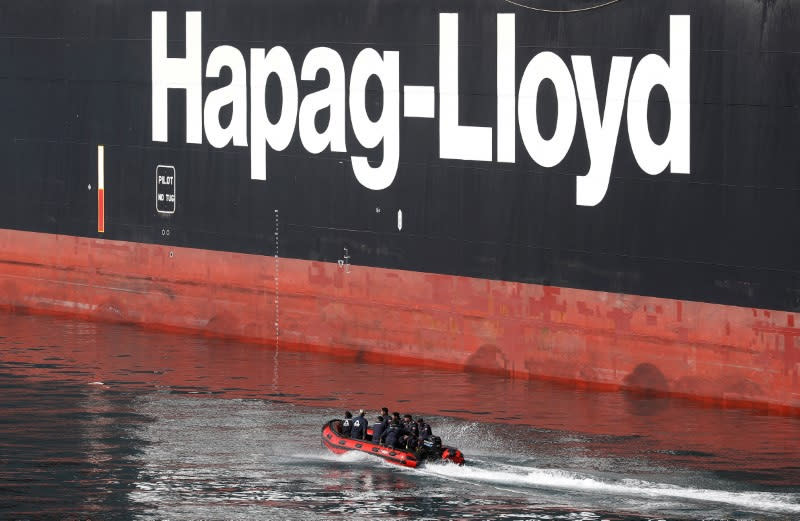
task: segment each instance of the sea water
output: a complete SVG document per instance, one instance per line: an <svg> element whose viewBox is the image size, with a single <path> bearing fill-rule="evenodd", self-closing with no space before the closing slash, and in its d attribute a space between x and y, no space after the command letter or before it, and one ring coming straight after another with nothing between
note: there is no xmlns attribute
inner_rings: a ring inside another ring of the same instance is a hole
<svg viewBox="0 0 800 521"><path fill-rule="evenodd" d="M42 316L0 314L0 519L506 519L511 520L800 519L800 418L702 406L692 402L617 392L594 392L545 382L509 380L494 376L360 363L357 356L341 357L192 336L154 332L131 326L94 323ZM371 422L381 407L423 416L445 443L462 449L467 465L430 464L418 469L400 468L363 454L333 455L320 445L320 428L326 420L363 407Z"/></svg>

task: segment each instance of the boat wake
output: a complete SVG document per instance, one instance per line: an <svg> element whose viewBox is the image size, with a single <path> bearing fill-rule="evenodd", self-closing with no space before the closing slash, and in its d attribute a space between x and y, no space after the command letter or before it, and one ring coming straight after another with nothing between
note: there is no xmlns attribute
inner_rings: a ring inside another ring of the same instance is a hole
<svg viewBox="0 0 800 521"><path fill-rule="evenodd" d="M462 467L446 464L432 464L416 471L424 474L452 480L478 484L486 484L507 490L523 492L527 489L546 490L556 490L597 494L646 498L652 501L667 499L717 503L758 512L767 512L783 514L800 514L800 495L749 491L729 491L687 487L632 479L611 480L569 471L494 463L480 460L470 460L469 464Z"/></svg>

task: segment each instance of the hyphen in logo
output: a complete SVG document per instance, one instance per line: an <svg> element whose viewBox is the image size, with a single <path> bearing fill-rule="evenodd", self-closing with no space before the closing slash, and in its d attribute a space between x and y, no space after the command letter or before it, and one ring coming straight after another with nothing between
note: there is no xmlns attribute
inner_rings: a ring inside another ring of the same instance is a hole
<svg viewBox="0 0 800 521"><path fill-rule="evenodd" d="M517 84L516 70L515 14L497 14L497 127L459 126L458 13L439 14L439 157L446 159L516 163L516 128L531 159L543 167L554 167L564 159L573 144L579 105L590 159L588 174L576 178L576 205L595 206L604 199L609 183L626 99L628 136L636 160L644 172L654 176L669 167L672 173L688 174L690 170L690 16L670 16L669 61L654 53L641 58L632 74L633 58L620 56L612 57L604 114L600 112L591 56L571 56L572 71L556 53L545 51L532 56ZM210 92L203 103L202 80L202 21L200 12L186 12L186 58L167 57L167 13L152 12L152 140L168 141L167 89L186 90L187 143L202 143L203 132L212 147L248 146L248 116L252 180L266 180L267 150L282 151L289 145L298 126L301 145L312 155L325 151L347 153L345 103L349 103L350 125L360 145L367 149L383 146L383 161L374 167L363 156L350 156L357 182L376 191L390 187L396 175L400 156L399 132L400 106L399 51L361 50L353 64L348 88L342 55L329 47L316 47L305 54L299 80L312 82L323 68L330 79L328 86L299 99L296 69L291 56L283 46L250 49L249 69L242 52L226 44L213 49L206 64L205 77L217 78L224 67L231 69L232 83ZM665 142L654 143L648 128L647 115L650 92L658 84L668 93L671 121ZM547 140L538 130L537 95L543 81L553 82L558 103L555 134ZM433 117L433 87L405 85L406 117ZM274 74L280 82L282 105L278 122L268 119L264 95L268 78ZM367 114L365 95L368 80L375 76L383 89L383 111L375 122ZM330 110L329 126L321 132L315 126L315 115L322 110ZM233 117L226 128L220 122L220 111L230 104Z"/></svg>

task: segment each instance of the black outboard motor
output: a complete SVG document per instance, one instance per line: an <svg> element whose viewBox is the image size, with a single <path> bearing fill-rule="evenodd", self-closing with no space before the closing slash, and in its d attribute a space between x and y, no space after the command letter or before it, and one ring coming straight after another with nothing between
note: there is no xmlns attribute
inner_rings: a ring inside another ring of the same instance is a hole
<svg viewBox="0 0 800 521"><path fill-rule="evenodd" d="M423 440L416 453L417 459L421 461L426 460L445 460L459 465L463 465L465 460L462 453L456 448L447 446L443 446L440 437L431 435L427 437Z"/></svg>
<svg viewBox="0 0 800 521"><path fill-rule="evenodd" d="M443 451L441 440L441 438L437 436L429 436L424 438L418 447L416 454L419 460L432 459L440 459Z"/></svg>
<svg viewBox="0 0 800 521"><path fill-rule="evenodd" d="M441 438L437 436L429 436L424 439L422 444L424 448L428 449L430 451L440 451L442 447Z"/></svg>

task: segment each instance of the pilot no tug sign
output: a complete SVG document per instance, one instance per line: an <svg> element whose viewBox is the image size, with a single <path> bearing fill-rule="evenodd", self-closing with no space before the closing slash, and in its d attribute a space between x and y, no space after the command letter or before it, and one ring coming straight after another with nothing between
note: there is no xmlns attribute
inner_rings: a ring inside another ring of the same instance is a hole
<svg viewBox="0 0 800 521"><path fill-rule="evenodd" d="M175 168L172 166L162 165L158 165L156 171L156 208L158 213L167 214L172 214L175 212L176 198L176 182Z"/></svg>

